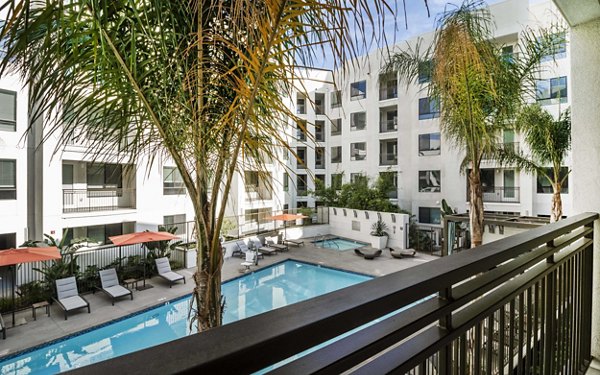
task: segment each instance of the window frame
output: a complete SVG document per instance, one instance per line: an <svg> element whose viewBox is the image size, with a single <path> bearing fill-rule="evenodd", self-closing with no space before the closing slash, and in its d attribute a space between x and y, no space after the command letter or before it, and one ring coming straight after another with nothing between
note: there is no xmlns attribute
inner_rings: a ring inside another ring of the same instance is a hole
<svg viewBox="0 0 600 375"><path fill-rule="evenodd" d="M14 181L12 185L4 185L0 186L0 200L17 200L17 159L0 159L0 163L5 163L12 164L13 180Z"/></svg>
<svg viewBox="0 0 600 375"><path fill-rule="evenodd" d="M420 193L441 193L441 187L442 183L441 178L441 170L418 170L418 188ZM430 184L431 180L431 176L437 179L438 185Z"/></svg>
<svg viewBox="0 0 600 375"><path fill-rule="evenodd" d="M182 195L186 194L186 189L181 174L176 166L163 166L163 174L162 178L163 182L163 195ZM181 178L181 182L174 179L171 181L166 181L165 178L170 176L174 176L174 173L177 173ZM172 183L174 186L165 186L166 182ZM171 172L167 174L165 169L171 169Z"/></svg>
<svg viewBox="0 0 600 375"><path fill-rule="evenodd" d="M17 102L18 92L10 90L0 89L0 94L12 95L14 100L13 104L13 108L14 120L5 119L0 116L0 131L13 132L17 132Z"/></svg>
<svg viewBox="0 0 600 375"><path fill-rule="evenodd" d="M441 154L441 132L434 132L432 133L424 133L418 135L418 156L436 156ZM437 135L437 140L439 144L439 148L431 148L432 140L432 135ZM422 144L425 140L424 136L428 136L426 140L429 146L428 148L422 148Z"/></svg>
<svg viewBox="0 0 600 375"><path fill-rule="evenodd" d="M366 80L362 80L360 81L356 81L351 83L350 88L350 96L351 100L357 100L366 99L367 95L367 82Z"/></svg>
<svg viewBox="0 0 600 375"><path fill-rule="evenodd" d="M419 120L423 120L436 118L440 117L440 107L437 99L429 97L425 97L423 98L419 98L418 105L418 112ZM422 103L425 103L426 100L427 106L423 105ZM427 107L427 112L422 111Z"/></svg>

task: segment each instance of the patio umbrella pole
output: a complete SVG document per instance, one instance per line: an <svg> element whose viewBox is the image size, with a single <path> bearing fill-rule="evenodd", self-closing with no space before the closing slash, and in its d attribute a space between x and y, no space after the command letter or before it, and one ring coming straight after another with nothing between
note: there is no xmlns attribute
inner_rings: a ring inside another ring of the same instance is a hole
<svg viewBox="0 0 600 375"><path fill-rule="evenodd" d="M12 296L12 326L15 327L15 295L16 275L16 265L13 265L12 270Z"/></svg>
<svg viewBox="0 0 600 375"><path fill-rule="evenodd" d="M144 251L143 250L144 255L143 266L144 264L143 271L143 284L141 287L137 287L137 290L140 291L152 288L154 287L150 284L146 285L146 274L147 260L146 247L144 243L141 244L143 245L141 245Z"/></svg>

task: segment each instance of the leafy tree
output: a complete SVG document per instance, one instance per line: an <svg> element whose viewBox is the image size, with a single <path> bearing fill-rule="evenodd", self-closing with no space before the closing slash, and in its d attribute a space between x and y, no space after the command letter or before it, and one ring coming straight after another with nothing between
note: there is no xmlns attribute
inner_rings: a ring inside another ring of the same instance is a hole
<svg viewBox="0 0 600 375"><path fill-rule="evenodd" d="M421 53L421 42L414 47L393 55L387 65L388 71L398 71L400 78L408 84L415 82L427 61L432 61L430 71L431 75L427 90L430 98L440 103L441 130L445 139L466 154L460 169L468 169L470 226L473 246L481 245L483 232L483 200L480 173L480 166L484 156L496 149L501 131L512 121L524 98L532 94L541 59L553 52L558 41L554 29L536 31L526 30L520 35L515 54L509 58L502 53L502 46L494 43L492 16L482 0L467 0L460 6L447 12L440 17L432 45Z"/></svg>
<svg viewBox="0 0 600 375"><path fill-rule="evenodd" d="M389 201L388 193L395 188L391 179L385 177L381 177L377 179L373 186L369 186L369 179L365 177L350 183L343 184L339 190L334 187L326 187L321 181L317 180L316 185L316 190L310 193L319 201L323 202L326 206L339 207L343 207L353 209L378 211L385 212L399 212L400 208Z"/></svg>
<svg viewBox="0 0 600 375"><path fill-rule="evenodd" d="M551 223L560 220L562 216L562 208L561 189L570 171L561 174L562 165L571 145L571 118L569 109L562 112L557 119L537 104L533 104L523 108L519 114L515 123L515 129L523 133L525 141L529 147L530 154L525 154L512 148L497 150L498 157L504 164L513 164L520 168L536 174L549 181L553 190L551 214Z"/></svg>
<svg viewBox="0 0 600 375"><path fill-rule="evenodd" d="M221 295L221 268L223 260L219 238L233 177L249 166L264 173L271 160L280 160L281 148L290 151L283 130L285 122L298 119L288 108L284 98L291 97L302 67L311 66L325 48L333 50L334 62L342 62L367 45L356 38L382 30L372 24L380 21L379 13L389 9L383 0L324 0L271 1L225 0L183 1L163 0L84 0L33 2L28 0L7 0L1 8L7 18L1 33L5 55L0 65L0 75L10 70L19 73L29 88L32 124L45 126L44 140L53 135L58 139L57 153L68 141L94 139L89 151L92 156L115 154L121 160L147 156L150 164L161 154L170 157L178 168L194 208L198 256L192 307L199 332L221 324L224 302Z"/></svg>

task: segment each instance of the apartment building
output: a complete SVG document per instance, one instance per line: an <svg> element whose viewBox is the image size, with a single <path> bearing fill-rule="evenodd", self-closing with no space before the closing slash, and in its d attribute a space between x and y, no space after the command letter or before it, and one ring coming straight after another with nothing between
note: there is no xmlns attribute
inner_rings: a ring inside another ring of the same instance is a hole
<svg viewBox="0 0 600 375"><path fill-rule="evenodd" d="M306 71L306 80L298 85L296 96L290 100L302 124L290 124L290 134L296 136L293 142L298 158L289 158L289 166L296 174L284 177L284 185L289 187L285 202L291 207L312 207L319 204L304 192L314 189L316 179L324 181L327 186L337 186L366 175L372 180L385 173L392 174L397 189L389 195L399 206L412 212L422 224L438 225L440 221L440 203L443 198L460 213L468 210L466 174L460 174L460 165L464 156L444 138L440 131L439 104L427 96L428 67L425 63L416 83L408 86L399 80L396 74L384 74L383 69L387 55L386 51L378 50L354 62L361 68L350 68L329 74L319 71ZM482 166L482 179L484 187L484 207L486 211L538 216L549 216L552 189L544 180L510 166L501 165L495 160L485 160ZM560 17L551 1L530 5L525 1L510 0L489 7L496 25L495 40L501 47L507 59L513 58L520 33L527 27L536 28L560 21ZM560 44L555 55L545 57L537 85L535 98L530 98L555 115L570 106L569 58L569 44ZM500 136L507 147L527 149L520 135L510 130ZM398 51L413 45L421 38L425 46L430 43L433 35L429 33L396 45L391 51ZM571 213L571 192L566 181L562 194L565 216ZM570 156L565 162L565 173L570 167ZM321 84L328 80L336 84Z"/></svg>

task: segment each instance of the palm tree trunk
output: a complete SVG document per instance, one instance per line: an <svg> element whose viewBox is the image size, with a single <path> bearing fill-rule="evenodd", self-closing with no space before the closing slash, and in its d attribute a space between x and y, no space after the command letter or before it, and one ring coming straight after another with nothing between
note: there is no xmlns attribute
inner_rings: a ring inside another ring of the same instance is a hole
<svg viewBox="0 0 600 375"><path fill-rule="evenodd" d="M469 177L470 211L469 211L471 235L471 247L476 247L482 244L482 238L484 230L483 217L483 210L484 212L482 193L480 174L479 168L473 168L469 173Z"/></svg>
<svg viewBox="0 0 600 375"><path fill-rule="evenodd" d="M552 183L553 187L552 205L550 222L555 222L561 219L562 215L562 206L561 191L562 187L560 181Z"/></svg>

